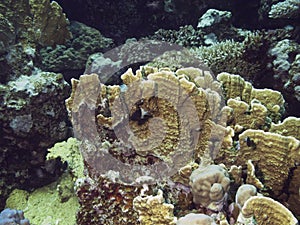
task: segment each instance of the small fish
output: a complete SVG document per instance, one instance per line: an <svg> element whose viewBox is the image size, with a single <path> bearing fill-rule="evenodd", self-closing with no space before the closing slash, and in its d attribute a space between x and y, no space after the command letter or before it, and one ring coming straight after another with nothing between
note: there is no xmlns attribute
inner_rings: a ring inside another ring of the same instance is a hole
<svg viewBox="0 0 300 225"><path fill-rule="evenodd" d="M148 119L153 117L152 114L140 107L139 106L130 117L131 120L133 121L137 121L138 123L138 125L142 125L148 121Z"/></svg>
<svg viewBox="0 0 300 225"><path fill-rule="evenodd" d="M256 145L254 141L250 139L251 138L247 136L245 139L245 141L248 147L252 147L254 150L256 147Z"/></svg>

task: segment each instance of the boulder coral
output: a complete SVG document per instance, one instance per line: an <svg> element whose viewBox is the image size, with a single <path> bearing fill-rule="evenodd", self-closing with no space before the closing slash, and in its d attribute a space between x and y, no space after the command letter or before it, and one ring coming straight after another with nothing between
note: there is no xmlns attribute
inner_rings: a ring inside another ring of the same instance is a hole
<svg viewBox="0 0 300 225"><path fill-rule="evenodd" d="M225 168L219 165L210 165L202 167L201 166L197 169L193 171L190 177L190 184L193 196L193 202L209 209L216 211L221 211L227 200L228 191L229 189L230 181L228 173Z"/></svg>
<svg viewBox="0 0 300 225"><path fill-rule="evenodd" d="M186 224L193 225L200 225L198 224L205 225L216 225L215 221L209 216L204 214L200 214L190 213L183 217L179 218L179 219L176 224L177 225L188 225Z"/></svg>

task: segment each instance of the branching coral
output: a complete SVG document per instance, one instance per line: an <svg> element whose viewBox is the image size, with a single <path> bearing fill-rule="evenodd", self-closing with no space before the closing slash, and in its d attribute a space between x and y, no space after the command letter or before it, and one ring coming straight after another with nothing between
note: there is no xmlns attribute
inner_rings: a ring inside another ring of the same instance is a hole
<svg viewBox="0 0 300 225"><path fill-rule="evenodd" d="M214 73L218 73L226 71L230 73L239 74L243 77L250 79L255 78L256 74L260 72L262 66L260 60L259 62L256 56L255 60L252 55L254 54L256 55L261 53L258 52L263 51L263 38L262 34L258 33L250 33L244 40L243 42L239 42L231 40L227 40L219 42L207 47L203 46L196 48L190 49L198 58L209 66Z"/></svg>
<svg viewBox="0 0 300 225"><path fill-rule="evenodd" d="M269 12L269 17L272 18L286 18L288 19L295 18L299 17L300 8L300 4L299 0L284 0L286 1L279 2L271 6L271 10Z"/></svg>

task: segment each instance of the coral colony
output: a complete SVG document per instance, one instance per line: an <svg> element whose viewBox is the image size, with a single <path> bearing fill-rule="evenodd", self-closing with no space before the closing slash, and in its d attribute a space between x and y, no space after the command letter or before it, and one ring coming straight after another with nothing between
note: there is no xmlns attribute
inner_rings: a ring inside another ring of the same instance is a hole
<svg viewBox="0 0 300 225"><path fill-rule="evenodd" d="M300 217L300 57L299 0L249 1L239 4L233 1L140 0L114 1L101 0L77 1L22 0L14 2L3 0L0 4L0 133L0 225L87 225L197 225L297 225Z"/></svg>

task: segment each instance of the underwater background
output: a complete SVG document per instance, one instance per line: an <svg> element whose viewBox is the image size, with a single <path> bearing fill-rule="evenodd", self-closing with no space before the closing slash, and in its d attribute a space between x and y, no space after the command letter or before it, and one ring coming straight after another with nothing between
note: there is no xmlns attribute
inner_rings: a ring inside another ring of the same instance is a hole
<svg viewBox="0 0 300 225"><path fill-rule="evenodd" d="M44 0L1 0L0 6L0 225L71 225L116 224L166 225L221 224L296 225L300 215L300 0L253 0L249 1L199 0L123 0L119 1L95 0L54 1Z"/></svg>

